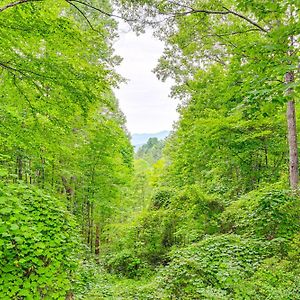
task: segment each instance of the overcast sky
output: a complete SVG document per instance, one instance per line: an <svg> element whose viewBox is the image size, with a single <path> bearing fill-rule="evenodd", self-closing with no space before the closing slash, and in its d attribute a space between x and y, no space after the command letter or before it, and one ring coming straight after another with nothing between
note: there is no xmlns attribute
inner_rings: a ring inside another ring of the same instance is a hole
<svg viewBox="0 0 300 300"><path fill-rule="evenodd" d="M120 37L114 45L117 54L123 57L123 63L116 69L120 74L129 80L127 84L122 84L120 88L114 91L119 101L120 107L127 119L127 128L132 134L137 133L154 133L171 129L173 122L179 117L176 111L177 101L168 97L170 92L171 82L165 83L158 80L152 71L163 51L163 43L152 36L151 31L141 35L137 36L122 25L120 32Z"/></svg>

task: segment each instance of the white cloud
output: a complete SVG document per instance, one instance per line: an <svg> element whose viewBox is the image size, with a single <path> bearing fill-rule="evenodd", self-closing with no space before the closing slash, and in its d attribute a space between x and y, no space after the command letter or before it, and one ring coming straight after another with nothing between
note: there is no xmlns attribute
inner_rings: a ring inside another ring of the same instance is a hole
<svg viewBox="0 0 300 300"><path fill-rule="evenodd" d="M126 85L122 84L120 88L114 91L119 101L121 110L123 111L127 119L127 127L131 133L151 133L166 130L170 130L174 121L179 117L176 111L177 103L174 99L170 99L168 95L170 92L171 82L166 83L160 82L152 72L157 62L163 51L163 43L153 37L150 31L137 37L132 31L126 33L125 30L120 35L119 39L114 46L117 54L124 58L123 63L116 69L120 74L130 80Z"/></svg>

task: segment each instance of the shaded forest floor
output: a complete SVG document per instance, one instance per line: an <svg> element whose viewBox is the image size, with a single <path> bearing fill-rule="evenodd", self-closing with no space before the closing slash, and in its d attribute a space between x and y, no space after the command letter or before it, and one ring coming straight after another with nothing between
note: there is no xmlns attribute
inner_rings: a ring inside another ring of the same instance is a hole
<svg viewBox="0 0 300 300"><path fill-rule="evenodd" d="M142 291L147 289L147 287L151 289L151 282L152 278L135 279L121 278L119 276L106 273L103 269L98 274L95 279L95 283L90 291L86 295L84 299L87 300L114 299L126 300L127 299L152 299L145 295L145 290L143 293ZM143 294L144 294L145 298L141 298Z"/></svg>

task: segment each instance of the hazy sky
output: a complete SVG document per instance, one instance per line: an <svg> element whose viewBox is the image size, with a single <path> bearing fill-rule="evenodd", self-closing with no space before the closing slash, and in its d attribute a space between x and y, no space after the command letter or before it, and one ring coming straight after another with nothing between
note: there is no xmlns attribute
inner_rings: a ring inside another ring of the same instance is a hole
<svg viewBox="0 0 300 300"><path fill-rule="evenodd" d="M127 127L131 133L154 133L165 130L171 130L173 122L178 116L176 109L177 104L175 100L168 97L170 90L171 82L165 83L158 80L153 72L151 72L156 65L158 59L162 53L163 49L163 43L152 36L151 31L137 37L134 33L125 29L124 25L122 25L119 39L114 45L117 54L123 57L123 63L116 69L120 74L129 80L127 84L122 84L120 88L114 91L119 101L120 106L126 117L127 121Z"/></svg>

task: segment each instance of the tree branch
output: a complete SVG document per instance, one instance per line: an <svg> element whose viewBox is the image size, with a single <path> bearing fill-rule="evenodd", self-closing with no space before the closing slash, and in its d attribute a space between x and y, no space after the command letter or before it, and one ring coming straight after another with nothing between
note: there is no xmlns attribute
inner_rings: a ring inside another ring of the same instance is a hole
<svg viewBox="0 0 300 300"><path fill-rule="evenodd" d="M79 0L66 0L70 5L72 2L76 2L80 4L84 5L97 11L100 12L105 15L109 17L110 17L114 16L115 17L114 15L102 10L102 9L95 7L92 5Z"/></svg>
<svg viewBox="0 0 300 300"><path fill-rule="evenodd" d="M7 65L1 62L0 63L0 67L2 67L2 68L7 70L11 72L11 71L16 72L26 77L29 76L22 71Z"/></svg>
<svg viewBox="0 0 300 300"><path fill-rule="evenodd" d="M127 19L121 16L112 14L105 11L92 5L79 0L64 0L68 3L74 7L84 16L86 20L92 28L93 27L90 22L79 8L72 3L73 2L80 3L78 4L84 5L90 8L99 12L104 15L109 17L113 17L125 20L125 21L130 22L137 21L135 20ZM5 10L19 5L31 2L41 2L45 0L20 0L18 1L12 2L2 7L0 7L0 13Z"/></svg>
<svg viewBox="0 0 300 300"><path fill-rule="evenodd" d="M18 5L23 4L30 2L39 2L44 0L20 0L18 1L17 1L9 3L6 5L2 7L0 7L0 12L1 12L12 7L14 7Z"/></svg>
<svg viewBox="0 0 300 300"><path fill-rule="evenodd" d="M256 22L246 16L242 15L242 14L235 11L229 9L223 6L224 11L220 11L203 9L196 9L192 7L185 5L183 5L177 2L171 1L167 1L170 3L181 7L189 9L186 11L180 12L176 12L172 15L177 16L182 16L199 13L209 14L216 15L226 15L231 14L236 16L246 21L257 28L261 31L267 33L268 31Z"/></svg>
<svg viewBox="0 0 300 300"><path fill-rule="evenodd" d="M214 34L207 34L206 37L211 37L216 36L220 37L225 36L229 36L243 34L251 32L260 31L258 28L253 28L251 29L250 29L242 31L235 31L226 33Z"/></svg>
<svg viewBox="0 0 300 300"><path fill-rule="evenodd" d="M82 10L69 0L66 0L69 4L75 8L84 18L92 30L98 33L103 37L104 37L102 33L94 28L87 16L86 16Z"/></svg>
<svg viewBox="0 0 300 300"><path fill-rule="evenodd" d="M196 9L190 8L189 10L181 12L176 12L172 15L175 16L182 16L194 14L199 13L211 14L218 15L227 15L231 13L227 11L214 11L203 9Z"/></svg>
<svg viewBox="0 0 300 300"><path fill-rule="evenodd" d="M31 70L26 70L15 67L10 66L5 63L1 62L0 63L0 67L1 67L10 71L16 72L26 77L31 78L32 78L31 76L26 73L29 73L38 77L46 78L47 79L56 80L56 77L52 76L48 76L35 72Z"/></svg>
<svg viewBox="0 0 300 300"><path fill-rule="evenodd" d="M32 83L42 95L43 93L39 86L31 76L27 74L22 70L19 70L15 68L9 66L1 62L0 63L0 67L1 67L5 69L10 73L13 75L15 81L16 75L16 73L23 75L17 78L21 80L22 80L22 76L23 76L32 82Z"/></svg>
<svg viewBox="0 0 300 300"><path fill-rule="evenodd" d="M222 7L231 14L232 14L242 19L243 19L254 26L258 28L262 31L266 33L269 32L257 23L249 18L239 13L226 8L227 7Z"/></svg>
<svg viewBox="0 0 300 300"><path fill-rule="evenodd" d="M36 118L36 114L34 114L35 110L35 109L32 104L28 97L27 96L17 83L16 80L16 78L14 74L13 77L13 82L15 86L21 95L24 96L24 97L28 104L31 110L33 116Z"/></svg>
<svg viewBox="0 0 300 300"><path fill-rule="evenodd" d="M75 2L83 5L88 7L101 13L106 16L110 17L114 17L117 18L122 19L129 22L136 21L136 20L127 19L121 16L110 13L107 12L99 8L92 5L79 0L65 0L70 4L72 3L70 2Z"/></svg>

